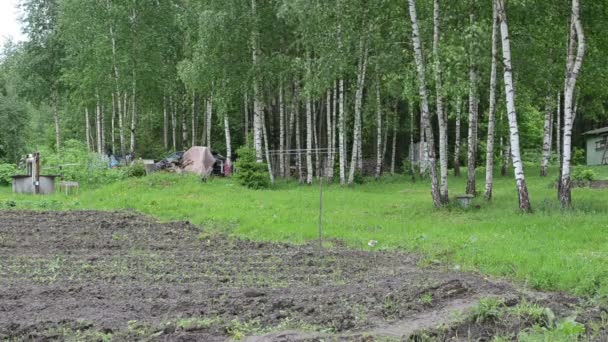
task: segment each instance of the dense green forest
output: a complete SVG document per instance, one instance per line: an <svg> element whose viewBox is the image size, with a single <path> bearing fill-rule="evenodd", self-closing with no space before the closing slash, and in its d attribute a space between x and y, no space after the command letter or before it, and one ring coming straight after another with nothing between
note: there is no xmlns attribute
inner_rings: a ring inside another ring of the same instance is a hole
<svg viewBox="0 0 608 342"><path fill-rule="evenodd" d="M493 1L387 0L96 0L23 0L21 4L26 41L17 44L9 43L3 47L0 64L0 161L15 163L25 152L45 146L60 155L65 141L76 140L97 153L134 154L138 157L158 159L168 152L196 145L207 145L233 159L237 146L250 145L259 161L268 161L275 177L292 177L308 183L323 175L351 185L359 174L375 175L405 171L429 173L435 206L448 202L447 183L448 167L458 174L462 164L468 167L467 193L482 193L474 168L486 167L485 197L491 199L493 168L514 170L522 210L530 210L523 171L546 174L547 164L563 161L559 196L564 206L569 206L570 168L584 144L580 133L607 123L608 69L607 1L550 1L498 0ZM302 153L270 153L294 150Z"/></svg>

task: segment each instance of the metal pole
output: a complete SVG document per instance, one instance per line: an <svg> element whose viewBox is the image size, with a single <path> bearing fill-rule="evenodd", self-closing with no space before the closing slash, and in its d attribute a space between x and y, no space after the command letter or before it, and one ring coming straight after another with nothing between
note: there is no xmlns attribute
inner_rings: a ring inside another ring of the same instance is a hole
<svg viewBox="0 0 608 342"><path fill-rule="evenodd" d="M318 227L318 231L319 247L322 248L322 222L323 202L323 176L321 176L320 179L320 187L319 208L319 214Z"/></svg>

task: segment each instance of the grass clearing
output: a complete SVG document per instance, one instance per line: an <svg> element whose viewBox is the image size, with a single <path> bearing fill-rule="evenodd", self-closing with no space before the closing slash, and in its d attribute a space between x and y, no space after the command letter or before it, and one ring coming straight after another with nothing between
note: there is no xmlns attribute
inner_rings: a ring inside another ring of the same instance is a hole
<svg viewBox="0 0 608 342"><path fill-rule="evenodd" d="M511 177L496 177L493 202L487 203L477 197L472 208L466 210L453 206L440 210L433 209L427 182L412 182L405 176L388 177L350 188L344 188L334 184L324 188L324 237L342 239L352 247L363 249L389 249L400 248L424 255L422 263L444 263L457 269L478 271L486 274L520 281L535 289L567 291L574 294L600 298L608 294L608 191L577 187L573 191L574 210L565 212L560 209L552 183L556 176L556 169L546 178L529 175L528 180L534 214L518 213L515 185ZM154 216L163 221L186 220L202 226L211 233L220 232L255 240L286 241L300 243L317 238L319 186L303 186L293 183L280 183L272 190L250 190L240 186L233 180L216 178L204 183L192 176L168 174L156 174L149 177L125 180L94 189L83 189L79 195L66 197L63 193L38 197L12 194L9 188L0 188L0 206L6 208L52 210L92 209L99 210L134 210ZM450 192L452 196L463 193L466 180L465 176L458 178L450 177ZM602 178L608 178L608 168L592 168ZM483 188L483 170L479 169L478 188ZM370 239L379 241L374 247L367 246Z"/></svg>

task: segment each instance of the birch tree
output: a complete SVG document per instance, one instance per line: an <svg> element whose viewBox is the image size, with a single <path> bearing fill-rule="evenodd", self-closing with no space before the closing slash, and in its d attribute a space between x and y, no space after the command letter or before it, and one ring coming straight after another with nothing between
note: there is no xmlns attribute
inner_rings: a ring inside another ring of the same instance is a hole
<svg viewBox="0 0 608 342"><path fill-rule="evenodd" d="M426 84L425 68L419 30L415 0L408 0L409 4L409 11L412 28L412 40L418 77L419 95L421 103L422 121L421 126L424 131L427 138L429 166L431 179L431 193L434 206L438 208L442 205L441 196L439 189L436 160L435 155L435 150L430 119L428 98Z"/></svg>
<svg viewBox="0 0 608 342"><path fill-rule="evenodd" d="M436 99L436 107L439 126L439 148L440 170L441 183L440 184L440 195L442 204L446 204L449 202L448 185L448 147L447 118L445 114L443 102L445 97L442 82L442 69L440 55L440 13L439 0L434 0L434 11L433 20L434 24L433 47L433 52L435 75Z"/></svg>
<svg viewBox="0 0 608 342"><path fill-rule="evenodd" d="M492 46L491 51L492 54L490 84L490 91L488 123L488 129L486 149L486 177L484 198L488 201L492 199L494 163L494 152L496 105L497 72L498 35L498 19L496 5L497 4L493 3L492 32Z"/></svg>
<svg viewBox="0 0 608 342"><path fill-rule="evenodd" d="M553 114L550 105L550 98L547 98L547 102L545 110L545 115L543 129L543 142L542 149L541 162L540 175L543 177L547 176L548 172L548 165L551 152L551 148L552 142L551 143L553 120L552 122Z"/></svg>
<svg viewBox="0 0 608 342"><path fill-rule="evenodd" d="M531 206L523 168L523 163L521 158L519 140L519 134L515 104L515 90L513 82L513 72L511 59L510 40L506 11L504 0L495 0L495 5L498 13L502 42L503 65L504 73L504 83L509 125L511 154L519 200L519 209L525 212L531 212Z"/></svg>
<svg viewBox="0 0 608 342"><path fill-rule="evenodd" d="M478 135L478 116L477 81L478 75L476 57L474 52L475 50L476 38L473 32L474 28L475 16L471 12L470 17L471 33L469 51L469 105L468 128L468 139L467 143L468 147L467 160L467 180L466 193L472 195L476 195L476 166Z"/></svg>
<svg viewBox="0 0 608 342"><path fill-rule="evenodd" d="M564 97L564 113L563 136L562 161L562 166L559 191L559 198L563 208L569 208L572 206L571 199L571 180L572 132L574 120L576 112L574 104L574 93L577 81L582 64L585 52L585 37L580 17L579 0L572 0L572 8L571 25L568 54L567 73L565 78Z"/></svg>

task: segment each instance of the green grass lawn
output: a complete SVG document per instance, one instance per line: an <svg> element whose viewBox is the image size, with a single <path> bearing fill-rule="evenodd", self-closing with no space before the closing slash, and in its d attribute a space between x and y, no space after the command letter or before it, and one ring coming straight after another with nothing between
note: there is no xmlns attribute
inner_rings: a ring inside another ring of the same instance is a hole
<svg viewBox="0 0 608 342"><path fill-rule="evenodd" d="M378 241L377 249L401 248L423 255L422 263L442 262L453 267L521 281L532 288L548 290L564 290L575 294L599 298L608 296L608 190L573 189L574 210L565 212L560 209L552 183L556 175L555 169L547 179L536 176L537 170L528 167L528 182L534 213L521 215L517 209L517 196L513 177L496 177L493 202L487 204L481 199L475 200L478 207L465 210L453 206L439 210L433 209L428 182L412 182L404 176L390 177L349 188L332 185L324 189L324 237L342 239L355 248L368 249L367 242L372 239ZM285 183L278 184L273 190L256 191L245 189L229 179L213 179L203 184L195 177L165 174L158 174L148 177L123 181L95 189L84 189L76 196L55 195L38 197L12 194L9 188L0 188L0 206L21 209L100 209L105 210L132 209L166 220L188 220L207 229L225 232L250 239L301 242L317 238L319 187ZM465 187L465 177L449 179L451 195L461 194ZM608 168L595 168L596 173L606 177ZM484 182L480 171L477 190L483 190Z"/></svg>

